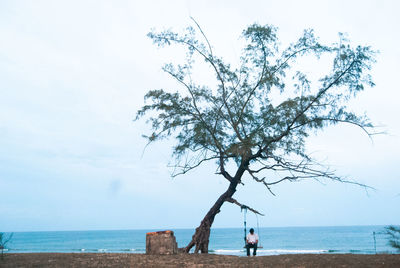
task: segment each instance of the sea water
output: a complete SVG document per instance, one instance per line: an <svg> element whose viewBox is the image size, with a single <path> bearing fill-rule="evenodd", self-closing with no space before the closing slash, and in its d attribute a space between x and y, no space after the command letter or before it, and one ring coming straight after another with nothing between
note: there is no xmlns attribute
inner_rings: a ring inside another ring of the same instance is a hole
<svg viewBox="0 0 400 268"><path fill-rule="evenodd" d="M324 253L353 253L357 254L394 253L394 251L387 243L387 238L384 234L384 226L343 226L341 227L293 227L271 228L260 228L255 230L260 236L258 255L296 254L309 253L315 254ZM17 253L40 252L76 252L145 253L145 245L146 233L160 230L113 230L111 231L64 231L42 232L16 232L7 246L9 252ZM210 253L245 256L244 243L244 230L240 228L216 228L211 230L209 249ZM174 231L179 247L184 247L189 243L194 232L194 229L175 229Z"/></svg>

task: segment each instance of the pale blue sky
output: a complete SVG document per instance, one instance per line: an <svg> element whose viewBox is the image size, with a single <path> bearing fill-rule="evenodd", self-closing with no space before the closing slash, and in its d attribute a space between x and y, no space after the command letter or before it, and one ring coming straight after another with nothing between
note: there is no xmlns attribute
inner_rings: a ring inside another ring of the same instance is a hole
<svg viewBox="0 0 400 268"><path fill-rule="evenodd" d="M368 44L381 52L372 73L377 87L365 91L352 103L354 110L367 113L376 124L382 125L389 134L375 137L373 144L359 129L348 127L331 128L309 139L309 149L343 175L375 187L377 191L366 192L360 187L328 182L324 185L316 182L285 183L275 187L276 198L261 186L246 180L235 196L240 201L266 213L259 223L263 226L366 225L373 224L400 224L400 191L399 152L400 146L398 65L400 61L398 1L256 1L252 0L240 1L160 1L22 1L2 0L0 7L0 231L10 231L178 228L196 228L210 207L227 186L225 180L214 175L215 167L210 164L186 175L171 180L169 167L171 142L158 143L148 147L143 156L144 140L140 136L148 129L143 121L132 122L136 112L143 104L143 96L150 89L175 88L175 84L160 70L163 63L179 58L176 54L157 49L145 35L152 29L172 28L179 31L190 24L190 16L195 17L213 44L216 52L234 61L240 52L238 38L242 30L251 23L272 24L278 27L282 44L295 40L305 28L314 28L322 41L336 42L339 32L346 32L354 44ZM239 227L243 223L239 207L227 203L216 219L214 227ZM254 217L249 214L249 225L255 224Z"/></svg>

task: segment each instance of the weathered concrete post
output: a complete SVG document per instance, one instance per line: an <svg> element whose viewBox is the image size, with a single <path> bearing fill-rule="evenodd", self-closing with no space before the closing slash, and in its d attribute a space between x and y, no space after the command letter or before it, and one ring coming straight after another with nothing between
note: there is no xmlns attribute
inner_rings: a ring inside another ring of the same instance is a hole
<svg viewBox="0 0 400 268"><path fill-rule="evenodd" d="M150 232L146 234L146 254L164 254L162 255L177 254L178 252L177 243L173 231L168 230L166 231Z"/></svg>

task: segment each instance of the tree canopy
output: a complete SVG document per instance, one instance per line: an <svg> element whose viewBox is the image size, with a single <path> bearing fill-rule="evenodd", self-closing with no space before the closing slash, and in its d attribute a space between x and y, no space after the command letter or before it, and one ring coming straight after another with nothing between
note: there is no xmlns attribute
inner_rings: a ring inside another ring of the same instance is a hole
<svg viewBox="0 0 400 268"><path fill-rule="evenodd" d="M220 198L221 204L211 209L196 232L186 251L196 244L196 251L208 252L208 237L204 230L210 227L220 207L226 201L243 205L232 198L238 184L242 184L243 175L247 174L256 181L262 184L272 193L271 186L284 181L294 181L305 178L320 179L325 178L341 182L358 183L338 176L326 166L319 163L308 154L306 148L306 139L311 133L339 123L351 124L361 129L368 135L374 135L374 127L367 116L354 113L347 105L349 100L368 87L374 86L370 72L376 53L368 46L352 46L343 34L339 34L339 42L329 45L320 43L313 30L305 30L301 37L284 49L278 46L277 28L273 26L252 24L241 33L245 44L241 54L239 66L233 66L214 54L213 47L198 24L193 19L194 27L189 27L181 34L169 30L160 32L152 31L148 35L157 46L162 47L176 45L186 50L186 60L182 63L167 63L162 69L182 86L177 90L171 91L162 89L152 90L145 95L146 104L137 112L137 119L148 114L153 131L147 138L149 143L172 136L177 141L172 151L175 162L175 175L184 174L208 161L215 161L218 174L222 175L229 183L229 188ZM198 64L205 64L215 77L215 83L197 81L193 79ZM300 59L314 57L320 65L315 66L315 75L301 69ZM325 68L327 60L331 61L329 70L320 77L316 77L318 71ZM274 171L274 177L264 176L268 171ZM235 169L228 163L235 163Z"/></svg>

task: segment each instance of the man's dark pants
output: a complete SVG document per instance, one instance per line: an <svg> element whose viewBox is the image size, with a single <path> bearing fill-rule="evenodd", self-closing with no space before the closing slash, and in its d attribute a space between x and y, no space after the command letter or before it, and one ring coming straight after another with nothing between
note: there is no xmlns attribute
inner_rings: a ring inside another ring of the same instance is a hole
<svg viewBox="0 0 400 268"><path fill-rule="evenodd" d="M257 243L253 244L249 243L246 245L247 252L247 256L250 256L250 248L253 248L253 256L256 256L257 247Z"/></svg>

